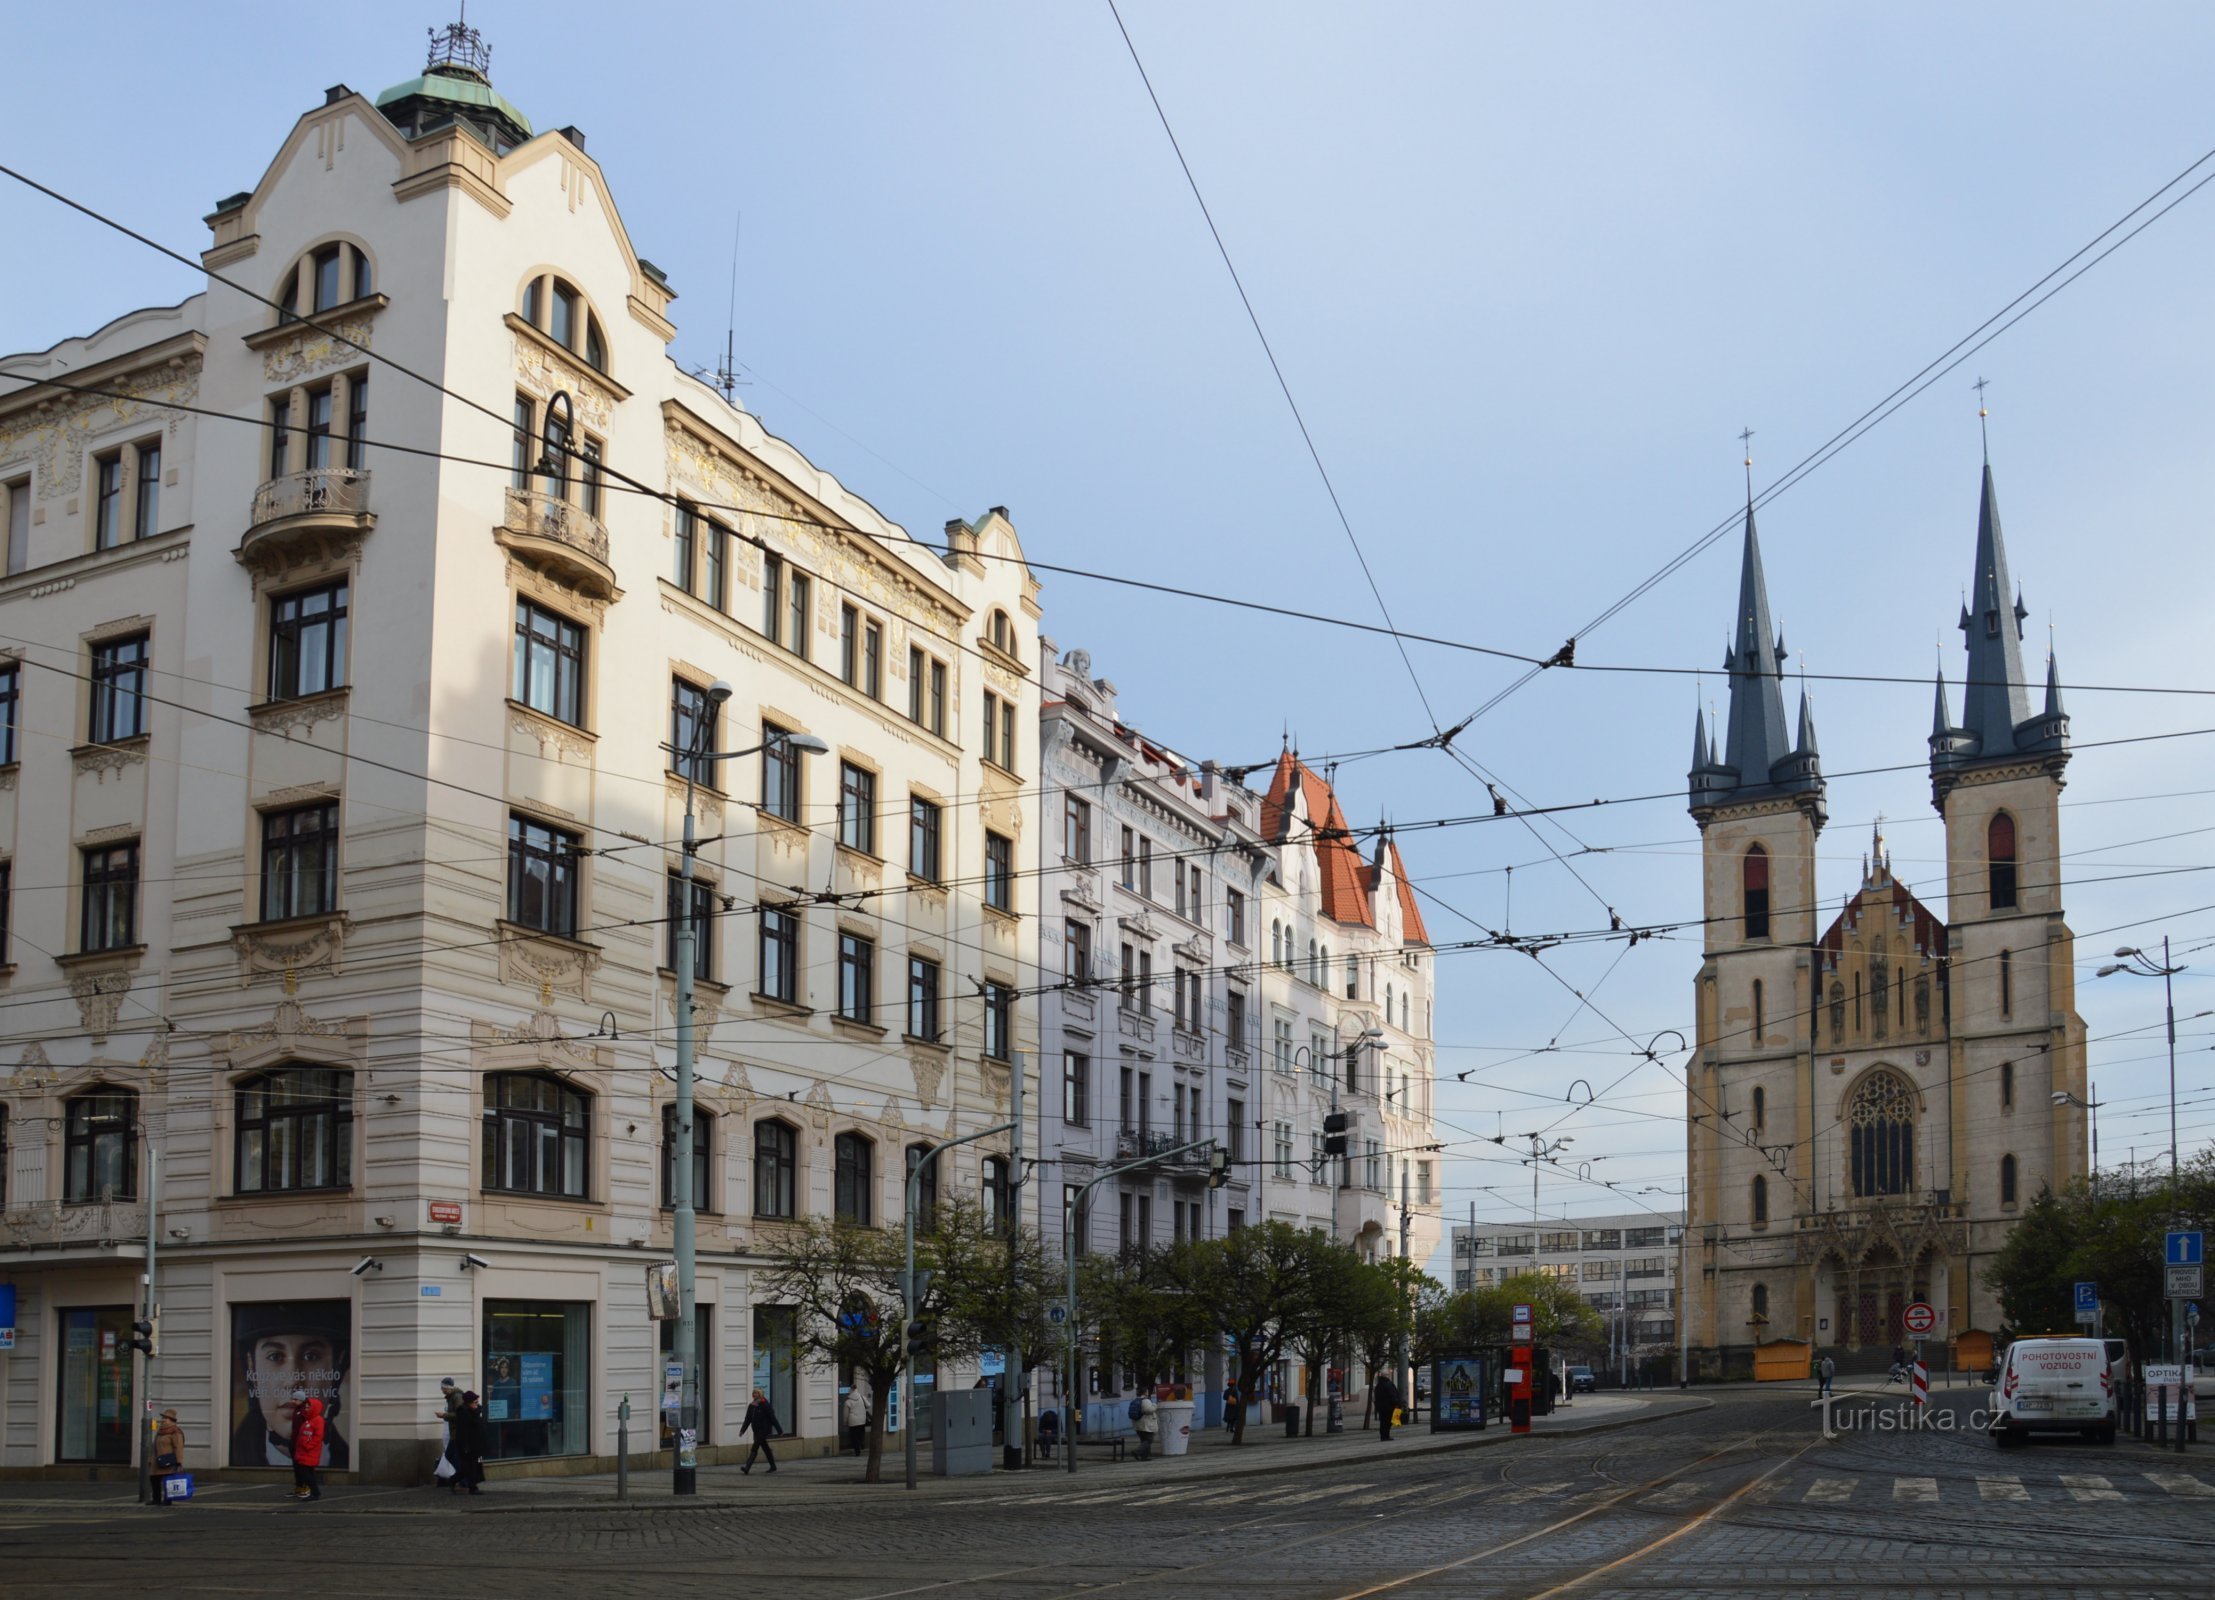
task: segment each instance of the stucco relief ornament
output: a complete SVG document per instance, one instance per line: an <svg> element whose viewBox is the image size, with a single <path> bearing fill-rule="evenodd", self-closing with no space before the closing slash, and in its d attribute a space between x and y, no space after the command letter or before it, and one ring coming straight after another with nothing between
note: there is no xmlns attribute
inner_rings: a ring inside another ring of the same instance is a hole
<svg viewBox="0 0 2215 1600"><path fill-rule="evenodd" d="M605 434L612 420L613 399L607 390L564 363L534 341L515 335L515 368L519 383L544 397L562 389L570 393L577 417L598 433Z"/></svg>
<svg viewBox="0 0 2215 1600"><path fill-rule="evenodd" d="M277 1044L288 1046L303 1038L329 1038L341 1036L344 1031L343 1023L325 1022L311 1016L297 1000L288 996L274 1007L269 1021L254 1029L231 1032L227 1037L227 1052L234 1055L260 1045Z"/></svg>
<svg viewBox="0 0 2215 1600"><path fill-rule="evenodd" d="M59 1083L60 1074L52 1065L43 1044L32 1040L23 1047L18 1061L12 1069L9 1078L9 1088L18 1095L33 1093Z"/></svg>
<svg viewBox="0 0 2215 1600"><path fill-rule="evenodd" d="M372 324L367 318L334 325L331 334L304 328L301 334L263 352L264 379L270 383L289 383L309 375L357 360L371 344Z"/></svg>
<svg viewBox="0 0 2215 1600"><path fill-rule="evenodd" d="M809 1091L805 1098L810 1123L819 1137L827 1136L830 1126L832 1105L827 1086L819 1080Z"/></svg>
<svg viewBox="0 0 2215 1600"><path fill-rule="evenodd" d="M927 1110L935 1107L939 1090L945 1073L945 1062L934 1053L917 1050L910 1053L910 1063L913 1075L916 1099L921 1107Z"/></svg>
<svg viewBox="0 0 2215 1600"><path fill-rule="evenodd" d="M78 1006L83 1027L94 1043L103 1043L114 1028L120 1007L131 985L131 975L127 970L74 974L70 980L70 991Z"/></svg>
<svg viewBox="0 0 2215 1600"><path fill-rule="evenodd" d="M0 428L0 458L29 454L34 460L37 499L50 500L74 494L81 488L88 443L92 434L142 419L151 409L140 398L156 396L188 404L198 398L199 364L195 361L177 367L121 378L103 386L119 396L78 396L37 407Z"/></svg>

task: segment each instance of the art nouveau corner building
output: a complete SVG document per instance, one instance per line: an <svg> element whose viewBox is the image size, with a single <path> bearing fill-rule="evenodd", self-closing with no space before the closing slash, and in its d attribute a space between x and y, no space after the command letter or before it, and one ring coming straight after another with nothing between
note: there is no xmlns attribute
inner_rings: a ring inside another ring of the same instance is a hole
<svg viewBox="0 0 2215 1600"><path fill-rule="evenodd" d="M1686 1293L1696 1363L1742 1365L1755 1345L1790 1339L1845 1354L1903 1343L1902 1308L1923 1299L1937 1310L1937 1332L1971 1360L1999 1326L2000 1310L1983 1270L2033 1196L2084 1171L2085 1037L2074 1007L2073 940L2061 905L2058 806L2068 754L2068 724L2050 657L2042 709L2032 710L2020 650L2023 605L2010 577L1990 465L1984 467L1974 569L1959 624L1968 648L1962 721L1953 722L1942 675L1928 747L1935 804L1945 829L1944 919L1894 873L1880 834L1865 862L1862 881L1827 925L1819 919L1814 850L1827 813L1812 711L1803 693L1795 732L1788 734L1783 697L1784 642L1773 630L1755 522L1749 509L1722 743L1697 719L1689 799L1702 839L1706 952L1696 985L1698 1038L1688 1086L1690 1259Z"/></svg>
<svg viewBox="0 0 2215 1600"><path fill-rule="evenodd" d="M672 288L637 251L578 131L533 132L464 40L375 101L339 86L297 123L256 185L216 206L206 291L0 365L0 487L9 531L0 597L0 898L7 940L0 975L0 1281L14 1290L16 1339L0 1353L0 1468L126 1461L147 1401L177 1407L202 1466L273 1466L295 1377L335 1400L334 1465L403 1480L428 1460L430 1398L444 1375L485 1393L499 1460L604 1463L626 1392L650 1432L660 1370L641 1269L668 1254L673 981L668 911L681 893L706 921L698 962L702 1076L698 1180L707 1444L730 1444L750 1386L768 1388L788 1429L829 1445L836 1377L792 1359L793 1314L760 1287L763 1243L796 1215L896 1220L907 1151L1003 1118L1012 1063L1030 1052L1037 678L1036 589L1004 512L948 527L946 555L922 545L670 360ZM677 851L685 788L663 743L688 741L719 678L735 688L708 748L739 751L789 730L827 742L699 770L702 849L686 882ZM133 1365L128 1328L158 1198L160 1358ZM995 1146L966 1146L938 1182L982 1186Z"/></svg>

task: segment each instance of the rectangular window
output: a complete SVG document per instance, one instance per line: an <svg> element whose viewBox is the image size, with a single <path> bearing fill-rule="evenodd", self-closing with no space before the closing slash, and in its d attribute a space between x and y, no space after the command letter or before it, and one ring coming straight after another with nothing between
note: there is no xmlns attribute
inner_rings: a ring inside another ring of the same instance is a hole
<svg viewBox="0 0 2215 1600"><path fill-rule="evenodd" d="M692 1159L690 1172L691 1204L696 1212L709 1212L712 1174L713 1115L694 1109L692 1129ZM662 1129L660 1153L660 1205L663 1210L674 1210L676 1151L677 1145L676 1108L673 1103L662 1106Z"/></svg>
<svg viewBox="0 0 2215 1600"><path fill-rule="evenodd" d="M789 910L764 905L759 912L760 938L757 992L764 997L789 1003L797 1003L797 967L799 924L797 916Z"/></svg>
<svg viewBox="0 0 2215 1600"><path fill-rule="evenodd" d="M696 516L691 506L680 504L675 509L673 525L673 582L688 593L693 592L696 580L697 526Z"/></svg>
<svg viewBox="0 0 2215 1600"><path fill-rule="evenodd" d="M6 484L7 519L6 572L12 574L26 570L29 565L29 553L31 518L31 479L25 477Z"/></svg>
<svg viewBox="0 0 2215 1600"><path fill-rule="evenodd" d="M914 1038L937 1042L940 1037L940 999L942 970L939 962L924 957L911 955L908 961L907 1033Z"/></svg>
<svg viewBox="0 0 2215 1600"><path fill-rule="evenodd" d="M942 882L941 847L941 807L936 803L918 796L911 796L910 871L914 876L933 883Z"/></svg>
<svg viewBox="0 0 2215 1600"><path fill-rule="evenodd" d="M366 370L355 374L349 379L346 467L359 472L366 467L368 374Z"/></svg>
<svg viewBox="0 0 2215 1600"><path fill-rule="evenodd" d="M1225 1029L1228 1048L1243 1051L1246 1047L1247 1002L1245 993L1241 989L1226 987L1226 1016Z"/></svg>
<svg viewBox="0 0 2215 1600"><path fill-rule="evenodd" d="M809 659L811 647L811 578L795 570L788 578L788 627L784 642L787 649L804 660Z"/></svg>
<svg viewBox="0 0 2215 1600"><path fill-rule="evenodd" d="M120 450L95 456L94 467L96 494L94 528L96 549L103 550L115 547L121 541L123 500L123 460Z"/></svg>
<svg viewBox="0 0 2215 1600"><path fill-rule="evenodd" d="M585 437L576 450L579 488L577 504L589 516L597 518L601 515L604 480L602 446L599 441Z"/></svg>
<svg viewBox="0 0 2215 1600"><path fill-rule="evenodd" d="M312 258L312 309L317 312L330 309L342 303L341 275L341 251L339 245L333 244L317 249Z"/></svg>
<svg viewBox="0 0 2215 1600"><path fill-rule="evenodd" d="M872 939L857 934L841 933L839 940L839 991L837 1015L848 1020L866 1023L873 1022L873 977L875 944Z"/></svg>
<svg viewBox="0 0 2215 1600"><path fill-rule="evenodd" d="M876 855L876 814L875 807L876 773L849 762L842 762L838 820L838 843L871 856Z"/></svg>
<svg viewBox="0 0 2215 1600"><path fill-rule="evenodd" d="M483 1452L485 1460L585 1455L591 1448L593 1347L592 1324L601 1308L591 1301L488 1300L484 1304L480 1361L485 1415Z"/></svg>
<svg viewBox="0 0 2215 1600"><path fill-rule="evenodd" d="M511 486L518 491L529 489L535 447L535 410L532 399L519 393L514 401L511 455ZM271 478L285 474L289 411L286 401L281 399L272 403L277 425L272 431L272 455Z"/></svg>
<svg viewBox="0 0 2215 1600"><path fill-rule="evenodd" d="M765 720L762 725L763 748L762 753L761 809L768 814L793 823L800 822L802 801L802 753L793 747L786 735L789 731Z"/></svg>
<svg viewBox="0 0 2215 1600"><path fill-rule="evenodd" d="M1245 1156L1244 1127L1247 1107L1242 1099L1227 1099L1225 1106L1226 1150L1229 1159L1234 1165L1243 1163Z"/></svg>
<svg viewBox="0 0 2215 1600"><path fill-rule="evenodd" d="M841 680L849 686L857 686L860 672L860 620L858 611L852 604L842 602L839 609L840 621L839 648L839 672Z"/></svg>
<svg viewBox="0 0 2215 1600"><path fill-rule="evenodd" d="M327 384L307 392L306 465L310 470L325 469L331 464L330 448L333 429L335 397L332 386Z"/></svg>
<svg viewBox="0 0 2215 1600"><path fill-rule="evenodd" d="M270 602L270 627L268 699L273 702L295 699L344 686L347 681L349 614L349 583L343 579L315 588L273 597Z"/></svg>
<svg viewBox="0 0 2215 1600"><path fill-rule="evenodd" d="M1092 930L1090 924L1077 919L1068 919L1065 925L1065 946L1064 977L1071 982L1084 983L1090 981L1092 964Z"/></svg>
<svg viewBox="0 0 2215 1600"><path fill-rule="evenodd" d="M926 709L926 656L920 649L911 647L908 655L909 673L909 719L919 725L924 724Z"/></svg>
<svg viewBox="0 0 2215 1600"><path fill-rule="evenodd" d="M681 897L684 878L673 872L667 876L667 930L664 965L674 972L677 968L678 922L680 913L688 912L693 936L693 975L697 981L714 982L715 908L715 894L711 883L697 878L690 880L689 901Z"/></svg>
<svg viewBox="0 0 2215 1600"><path fill-rule="evenodd" d="M62 1347L51 1366L57 1375L56 1458L57 1462L97 1462L128 1466L133 1457L136 1408L131 1323L140 1313L130 1306L59 1309L56 1328Z"/></svg>
<svg viewBox="0 0 2215 1600"><path fill-rule="evenodd" d="M571 725L581 727L587 631L582 626L529 601L517 601L513 699L527 707Z"/></svg>
<svg viewBox="0 0 2215 1600"><path fill-rule="evenodd" d="M727 612L729 607L728 583L730 534L726 528L711 519L705 522L700 552L701 574L699 596L718 611Z"/></svg>
<svg viewBox="0 0 2215 1600"><path fill-rule="evenodd" d="M1006 766L1007 762L1002 752L999 736L1001 698L988 690L983 696L983 731L982 758L986 761Z"/></svg>
<svg viewBox="0 0 2215 1600"><path fill-rule="evenodd" d="M1134 1072L1130 1066L1123 1066L1119 1072L1119 1126L1125 1130L1135 1129Z"/></svg>
<svg viewBox="0 0 2215 1600"><path fill-rule="evenodd" d="M159 531L159 501L162 466L162 450L158 441L139 445L136 449L136 466L137 474L133 529L134 537L140 539L152 537Z"/></svg>
<svg viewBox="0 0 2215 1600"><path fill-rule="evenodd" d="M1136 1106L1138 1131L1142 1136L1151 1131L1151 1073L1141 1072L1137 1074L1137 1095Z"/></svg>
<svg viewBox="0 0 2215 1600"><path fill-rule="evenodd" d="M783 615L783 581L784 565L781 558L773 554L765 554L764 559L762 630L765 638L774 643L779 641Z"/></svg>
<svg viewBox="0 0 2215 1600"><path fill-rule="evenodd" d="M1124 824L1120 831L1120 885L1127 889L1136 887L1136 836L1133 827Z"/></svg>
<svg viewBox="0 0 2215 1600"><path fill-rule="evenodd" d="M284 811L265 813L262 819L262 881L261 918L266 921L332 913L337 905L338 806L336 801Z"/></svg>
<svg viewBox="0 0 2215 1600"><path fill-rule="evenodd" d="M946 664L933 658L928 664L929 690L926 705L926 725L935 735L944 736L946 727L947 671Z"/></svg>
<svg viewBox="0 0 2215 1600"><path fill-rule="evenodd" d="M1273 1039L1275 1066L1280 1073L1291 1074L1295 1069L1292 1022L1285 1019L1273 1019Z"/></svg>
<svg viewBox="0 0 2215 1600"><path fill-rule="evenodd" d="M1138 1010L1150 1014L1152 1010L1153 957L1150 948L1138 951L1136 991Z"/></svg>
<svg viewBox="0 0 2215 1600"><path fill-rule="evenodd" d="M872 699L882 700L883 639L881 623L871 620L864 623L863 634L861 690Z"/></svg>
<svg viewBox="0 0 2215 1600"><path fill-rule="evenodd" d="M135 910L139 873L139 847L136 841L82 851L83 893L79 949L85 953L129 948L137 944Z"/></svg>
<svg viewBox="0 0 2215 1600"><path fill-rule="evenodd" d="M1150 901L1154 895L1153 858L1153 843L1149 837L1141 837L1138 842L1139 855L1138 864L1139 869L1138 890L1142 896Z"/></svg>
<svg viewBox="0 0 2215 1600"><path fill-rule="evenodd" d="M91 688L88 742L95 744L113 743L144 735L148 726L146 694L150 652L148 635L140 634L95 644L91 651Z"/></svg>
<svg viewBox="0 0 2215 1600"><path fill-rule="evenodd" d="M1246 896L1241 890L1226 888L1225 893L1227 937L1231 942L1242 946L1246 944Z"/></svg>
<svg viewBox="0 0 2215 1600"><path fill-rule="evenodd" d="M985 837L984 901L987 906L1005 912L1013 912L1013 894L1012 839L987 830Z"/></svg>
<svg viewBox="0 0 2215 1600"><path fill-rule="evenodd" d="M0 663L0 766L15 764L19 758L18 731L20 707L20 665L14 662Z"/></svg>
<svg viewBox="0 0 2215 1600"><path fill-rule="evenodd" d="M755 1187L754 1209L756 1216L773 1219L790 1219L796 1217L797 1133L788 1123L772 1120L755 1123L754 1177Z"/></svg>
<svg viewBox="0 0 2215 1600"><path fill-rule="evenodd" d="M1011 987L987 980L983 986L984 1036L983 1052L986 1057L998 1061L1011 1060L1014 992Z"/></svg>
<svg viewBox="0 0 2215 1600"><path fill-rule="evenodd" d="M12 862L0 862L0 967L12 963L10 934L12 921ZM0 1108L0 1163L4 1163L6 1156L6 1122L4 1108ZM4 1206L6 1197L6 1170L4 1164L0 1164L0 1206Z"/></svg>
<svg viewBox="0 0 2215 1600"><path fill-rule="evenodd" d="M1179 917L1188 917L1193 914L1188 889L1188 882L1182 862L1172 862L1172 873L1174 881L1174 909Z"/></svg>
<svg viewBox="0 0 2215 1600"><path fill-rule="evenodd" d="M718 763L711 758L718 752L719 713L704 689L679 677L673 677L671 690L669 770L700 785L715 788Z"/></svg>
<svg viewBox="0 0 2215 1600"><path fill-rule="evenodd" d="M1087 1126L1089 1118L1090 1057L1079 1051L1064 1052L1064 1122L1073 1126Z"/></svg>
<svg viewBox="0 0 2215 1600"><path fill-rule="evenodd" d="M508 875L508 920L521 926L560 937L575 937L578 922L579 836L511 813L509 828Z"/></svg>
<svg viewBox="0 0 2215 1600"><path fill-rule="evenodd" d="M1089 864L1090 804L1079 796L1069 795L1065 800L1064 833L1064 855L1067 862L1080 865Z"/></svg>

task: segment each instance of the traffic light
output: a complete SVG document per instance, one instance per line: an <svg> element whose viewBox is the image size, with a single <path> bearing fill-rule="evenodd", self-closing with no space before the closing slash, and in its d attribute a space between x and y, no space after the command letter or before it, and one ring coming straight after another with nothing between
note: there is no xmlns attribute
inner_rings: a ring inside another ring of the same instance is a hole
<svg viewBox="0 0 2215 1600"><path fill-rule="evenodd" d="M1348 1130L1350 1126L1350 1113L1334 1110L1326 1115L1323 1125L1325 1135L1324 1152L1327 1157L1344 1157L1349 1151Z"/></svg>
<svg viewBox="0 0 2215 1600"><path fill-rule="evenodd" d="M151 1358L156 1354L155 1341L157 1326L154 1320L137 1320L131 1324L134 1336L130 1342L131 1348Z"/></svg>
<svg viewBox="0 0 2215 1600"><path fill-rule="evenodd" d="M1224 1188L1230 1180L1230 1165L1228 1152L1218 1145L1210 1151L1208 1186L1211 1190Z"/></svg>
<svg viewBox="0 0 2215 1600"><path fill-rule="evenodd" d="M927 1321L916 1319L907 1325L907 1349L910 1357L919 1359L927 1354L933 1339L933 1329Z"/></svg>

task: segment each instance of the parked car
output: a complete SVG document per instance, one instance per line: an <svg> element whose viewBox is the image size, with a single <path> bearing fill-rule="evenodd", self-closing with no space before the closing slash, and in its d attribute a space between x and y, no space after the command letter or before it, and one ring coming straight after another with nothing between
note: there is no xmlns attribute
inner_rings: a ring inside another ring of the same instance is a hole
<svg viewBox="0 0 2215 1600"><path fill-rule="evenodd" d="M2020 1444L2034 1433L2072 1432L2105 1443L2114 1443L2119 1428L2111 1365L2106 1343L2093 1337L2035 1336L2016 1338L2004 1354L1994 1395L1991 1431L1997 1445L2005 1449Z"/></svg>
<svg viewBox="0 0 2215 1600"><path fill-rule="evenodd" d="M1567 1372L1569 1389L1572 1394L1590 1393L1596 1391L1597 1385L1595 1374L1590 1366L1578 1364L1568 1367Z"/></svg>

